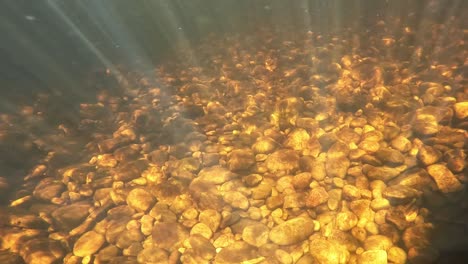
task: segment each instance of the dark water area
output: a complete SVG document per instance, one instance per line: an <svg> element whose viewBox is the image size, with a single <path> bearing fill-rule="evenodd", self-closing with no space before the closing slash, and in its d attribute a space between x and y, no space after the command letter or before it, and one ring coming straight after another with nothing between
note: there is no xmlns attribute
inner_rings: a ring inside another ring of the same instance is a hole
<svg viewBox="0 0 468 264"><path fill-rule="evenodd" d="M137 1L115 0L46 1L0 0L0 263L325 263L468 263L468 175L468 63L467 59L468 1L458 0L373 1L317 0L288 1L146 0Z"/></svg>
<svg viewBox="0 0 468 264"><path fill-rule="evenodd" d="M87 97L89 86L86 81L93 69L110 66L105 64L123 64L147 68L158 64L162 59L170 54L177 54L177 43L182 42L189 46L211 34L225 35L231 33L254 34L257 29L263 27L281 34L286 31L301 34L305 31L332 32L350 26L354 31L368 30L377 20L398 19L403 24L414 27L416 31L428 31L431 23L442 22L450 16L461 16L466 8L466 1L300 1L289 3L281 1L131 1L33 1L20 0L16 1L2 1L1 18L0 71L1 92L3 100L2 107L10 104L6 98L30 98L32 92L47 91L66 94L72 97Z"/></svg>

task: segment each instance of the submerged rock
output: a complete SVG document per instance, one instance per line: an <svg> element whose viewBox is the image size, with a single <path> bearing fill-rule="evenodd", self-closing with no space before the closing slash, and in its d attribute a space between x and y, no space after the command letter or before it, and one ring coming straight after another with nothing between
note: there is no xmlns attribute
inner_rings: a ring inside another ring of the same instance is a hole
<svg viewBox="0 0 468 264"><path fill-rule="evenodd" d="M269 237L272 242L278 245L290 245L295 244L307 239L310 235L314 232L315 224L313 220L307 217L297 217L282 223L272 228L269 234Z"/></svg>
<svg viewBox="0 0 468 264"><path fill-rule="evenodd" d="M448 193L458 191L463 187L459 181L445 165L441 164L435 164L427 167L427 171L429 174L435 181L439 190L443 192L444 193Z"/></svg>

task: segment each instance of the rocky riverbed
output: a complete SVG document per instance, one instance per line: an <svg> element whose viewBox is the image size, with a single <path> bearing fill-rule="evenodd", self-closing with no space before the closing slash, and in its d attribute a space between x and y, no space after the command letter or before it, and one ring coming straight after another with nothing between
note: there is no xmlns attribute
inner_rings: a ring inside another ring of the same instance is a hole
<svg viewBox="0 0 468 264"><path fill-rule="evenodd" d="M54 98L46 94L38 95L37 103L23 107L17 114L1 114L0 137L4 166L26 162L33 167L18 184L7 175L0 175L0 188L3 193L11 190L8 204L0 208L0 263L295 263L441 263L440 252L468 249L467 223L466 162L468 115L466 30L436 25L421 39L413 28L398 24L388 25L381 21L365 32L344 31L334 35L306 32L278 34L260 30L255 36L237 35L210 38L191 50L181 50L179 57L160 65L149 73L132 72L121 68L103 72L96 84L96 102L81 102L78 114L62 115L71 109L54 109Z"/></svg>

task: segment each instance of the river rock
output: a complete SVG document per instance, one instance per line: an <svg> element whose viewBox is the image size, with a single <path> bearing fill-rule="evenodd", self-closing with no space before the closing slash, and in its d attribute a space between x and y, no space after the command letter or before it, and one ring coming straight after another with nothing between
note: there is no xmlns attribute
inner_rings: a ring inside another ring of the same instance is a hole
<svg viewBox="0 0 468 264"><path fill-rule="evenodd" d="M240 192L232 191L233 192L228 192L224 194L223 198L226 203L230 205L234 208L237 208L243 210L247 210L249 206L249 200L241 193Z"/></svg>
<svg viewBox="0 0 468 264"><path fill-rule="evenodd" d="M215 259L215 263L225 263L229 264L242 263L242 262L254 259L258 257L258 251L256 247L250 245L245 242L241 241L237 241L224 248L216 255Z"/></svg>
<svg viewBox="0 0 468 264"><path fill-rule="evenodd" d="M395 138L391 140L391 146L395 149L401 152L406 152L410 150L412 145L411 146L411 141L410 141L405 137L400 135Z"/></svg>
<svg viewBox="0 0 468 264"><path fill-rule="evenodd" d="M455 104L454 103L454 108L456 117L461 120L463 120L467 118L468 116L468 102L459 102Z"/></svg>
<svg viewBox="0 0 468 264"><path fill-rule="evenodd" d="M282 171L288 173L293 172L298 169L299 165L299 156L294 150L284 149L283 150L279 150L269 155L265 163L268 170L272 173L276 173Z"/></svg>
<svg viewBox="0 0 468 264"><path fill-rule="evenodd" d="M298 128L289 133L283 145L287 147L298 151L305 149L307 147L310 136L306 130L301 128Z"/></svg>
<svg viewBox="0 0 468 264"><path fill-rule="evenodd" d="M388 260L396 264L405 264L407 260L407 253L401 248L393 246L387 251L388 253Z"/></svg>
<svg viewBox="0 0 468 264"><path fill-rule="evenodd" d="M344 264L348 262L350 256L348 251L346 247L336 242L327 240L323 238L316 238L318 239L313 239L310 243L309 247L309 251L317 263L338 264Z"/></svg>
<svg viewBox="0 0 468 264"><path fill-rule="evenodd" d="M199 217L199 221L202 223L206 224L212 231L212 232L216 232L218 229L220 225L221 221L221 214L217 211L212 209L208 209L200 212Z"/></svg>
<svg viewBox="0 0 468 264"><path fill-rule="evenodd" d="M353 212L347 211L343 211L345 212L341 212L336 215L336 225L339 230L343 231L347 231L352 229L357 224L359 219L357 217Z"/></svg>
<svg viewBox="0 0 468 264"><path fill-rule="evenodd" d="M153 246L152 246L144 248L138 253L137 258L138 263L146 263L159 264L163 264L168 263L169 255L166 251L160 248Z"/></svg>
<svg viewBox="0 0 468 264"><path fill-rule="evenodd" d="M192 235L188 240L188 242L193 250L196 256L200 257L205 260L209 260L215 257L216 253L216 251L215 247L211 244L210 240L202 236L198 235Z"/></svg>
<svg viewBox="0 0 468 264"><path fill-rule="evenodd" d="M327 157L326 166L326 171L328 176L331 177L344 178L350 165L350 162L348 158L344 157L331 158Z"/></svg>
<svg viewBox="0 0 468 264"><path fill-rule="evenodd" d="M403 234L402 239L406 248L411 248L415 247L422 248L429 247L431 244L432 235L434 228L431 223L425 223L423 224L418 224L413 226L406 229Z"/></svg>
<svg viewBox="0 0 468 264"><path fill-rule="evenodd" d="M364 249L369 250L382 250L386 251L391 248L393 244L390 238L387 237L382 235L370 235L372 236L368 236L364 242Z"/></svg>
<svg viewBox="0 0 468 264"><path fill-rule="evenodd" d="M154 224L152 235L153 242L155 246L165 249L170 250L175 249L173 248L182 243L185 239L189 237L189 232L181 225L177 223L169 223L159 222Z"/></svg>
<svg viewBox="0 0 468 264"><path fill-rule="evenodd" d="M290 245L295 244L307 239L314 231L315 224L313 220L307 217L298 217L284 222L272 228L269 234L269 237L272 242L278 245Z"/></svg>
<svg viewBox="0 0 468 264"><path fill-rule="evenodd" d="M104 236L94 231L89 231L85 233L76 241L74 245L73 250L74 255L81 257L84 257L89 256L97 252L101 247L104 244L105 240Z"/></svg>
<svg viewBox="0 0 468 264"><path fill-rule="evenodd" d="M387 264L387 252L384 250L368 250L359 255L358 259L358 263L361 264Z"/></svg>
<svg viewBox="0 0 468 264"><path fill-rule="evenodd" d="M394 178L400 174L400 171L396 168L386 166L376 167L366 164L364 165L363 166L363 171L370 179L377 180L381 180L385 182L390 180Z"/></svg>
<svg viewBox="0 0 468 264"><path fill-rule="evenodd" d="M429 174L435 181L439 190L443 192L443 193L447 193L459 191L462 187L461 183L459 181L453 174L445 165L441 164L434 164L427 167L427 171Z"/></svg>
<svg viewBox="0 0 468 264"><path fill-rule="evenodd" d="M317 188L312 189L307 197L305 202L307 207L311 208L316 207L321 204L327 202L329 198L329 195L325 189L326 188L321 187L317 187Z"/></svg>
<svg viewBox="0 0 468 264"><path fill-rule="evenodd" d="M415 198L420 196L422 193L419 191L413 188L403 185L395 185L388 187L384 190L383 195L383 196L389 200L392 205L395 205L407 203L411 201Z"/></svg>
<svg viewBox="0 0 468 264"><path fill-rule="evenodd" d="M256 247L260 247L267 243L269 238L269 234L270 230L265 224L261 223L256 223L246 226L243 230L242 235L242 239L249 244Z"/></svg>
<svg viewBox="0 0 468 264"><path fill-rule="evenodd" d="M380 160L385 164L392 165L397 165L402 164L405 162L405 158L401 153L400 151L394 149L388 148L381 148L375 153L376 157Z"/></svg>
<svg viewBox="0 0 468 264"><path fill-rule="evenodd" d="M347 200L353 200L360 199L361 197L360 190L356 187L353 185L348 184L343 187L342 192L343 198Z"/></svg>
<svg viewBox="0 0 468 264"><path fill-rule="evenodd" d="M226 182L234 178L235 176L236 175L227 169L221 166L211 166L213 167L204 168L199 172L198 176L198 180L201 181L214 184L221 184Z"/></svg>
<svg viewBox="0 0 468 264"><path fill-rule="evenodd" d="M128 195L126 200L128 205L132 208L140 212L147 212L151 206L153 206L156 201L156 198L150 193L144 189L142 188L136 188L132 190L131 190Z"/></svg>
<svg viewBox="0 0 468 264"><path fill-rule="evenodd" d="M254 154L251 150L247 149L239 149L231 152L229 156L228 164L228 168L232 171L244 171L249 169L256 163Z"/></svg>
<svg viewBox="0 0 468 264"><path fill-rule="evenodd" d="M45 201L49 201L56 197L59 197L65 189L64 183L58 182L52 183L54 182L50 183L38 184L35 189L33 193L34 197ZM1 187L0 185L0 189L1 191ZM1 186L1 181L0 184Z"/></svg>
<svg viewBox="0 0 468 264"><path fill-rule="evenodd" d="M462 149L452 149L444 153L444 159L447 163L447 166L451 171L456 173L461 172L465 169L467 160L467 157L465 153Z"/></svg>
<svg viewBox="0 0 468 264"><path fill-rule="evenodd" d="M52 212L52 217L55 221L57 225L60 229L66 230L70 230L76 227L83 222L84 219L88 216L91 205L84 203L74 203L76 204L66 205L58 208Z"/></svg>
<svg viewBox="0 0 468 264"><path fill-rule="evenodd" d="M279 144L273 139L269 137L259 137L252 147L252 150L257 154L268 154L272 152L277 148Z"/></svg>
<svg viewBox="0 0 468 264"><path fill-rule="evenodd" d="M439 161L439 160L442 156L441 152L434 148L430 146L427 146L423 145L419 150L417 156L420 162L426 166L433 164Z"/></svg>

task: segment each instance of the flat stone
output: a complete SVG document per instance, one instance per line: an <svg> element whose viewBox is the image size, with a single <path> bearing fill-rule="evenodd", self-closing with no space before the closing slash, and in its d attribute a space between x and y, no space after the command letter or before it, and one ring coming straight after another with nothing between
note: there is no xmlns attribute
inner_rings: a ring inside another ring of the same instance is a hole
<svg viewBox="0 0 468 264"><path fill-rule="evenodd" d="M38 237L25 241L21 244L21 248L19 250L19 254L26 263L37 264L51 264L59 262L65 255L65 251L63 247L59 241L52 240L48 238L44 237ZM23 263L23 261L19 261L21 262L16 263Z"/></svg>
<svg viewBox="0 0 468 264"><path fill-rule="evenodd" d="M439 190L443 192L443 193L447 193L459 191L462 187L462 185L460 182L446 166L442 164L434 164L427 167L427 171L429 174L435 181Z"/></svg>
<svg viewBox="0 0 468 264"><path fill-rule="evenodd" d="M245 242L241 241L237 241L224 248L216 255L215 259L215 263L241 263L246 261L258 258L258 249L255 247L250 245Z"/></svg>
<svg viewBox="0 0 468 264"><path fill-rule="evenodd" d="M190 232L190 235L198 235L203 237L207 239L211 239L213 235L213 231L210 228L210 227L203 223L196 223L192 228Z"/></svg>
<svg viewBox="0 0 468 264"><path fill-rule="evenodd" d="M242 234L242 239L249 244L256 247L260 247L264 245L268 242L270 229L265 225L261 223L257 223L255 224L249 225L244 228Z"/></svg>
<svg viewBox="0 0 468 264"><path fill-rule="evenodd" d="M56 223L58 227L62 230L70 230L76 227L83 222L84 219L89 215L89 211L92 206L86 203L76 203L74 204L61 206L52 212L52 217Z"/></svg>
<svg viewBox="0 0 468 264"><path fill-rule="evenodd" d="M364 249L369 250L383 250L385 251L389 249L393 246L391 239L385 236L381 235L370 235L372 236L368 236L364 242Z"/></svg>
<svg viewBox="0 0 468 264"><path fill-rule="evenodd" d="M299 168L299 156L294 150L284 149L283 150L279 150L269 155L265 163L268 170L272 173L276 173L282 171L282 172L291 173Z"/></svg>
<svg viewBox="0 0 468 264"><path fill-rule="evenodd" d="M221 184L226 182L234 178L235 176L236 175L229 170L221 166L211 166L213 167L204 168L199 172L198 176L198 180L209 183L216 184Z"/></svg>
<svg viewBox="0 0 468 264"><path fill-rule="evenodd" d="M317 263L338 264L344 264L348 262L350 255L346 247L336 242L327 240L323 238L318 238L312 240L309 245L309 251Z"/></svg>
<svg viewBox="0 0 468 264"><path fill-rule="evenodd" d="M403 185L394 185L389 187L388 187L384 190L383 195L385 198L389 200L392 205L395 205L407 203L420 196L423 193L413 188Z"/></svg>
<svg viewBox="0 0 468 264"><path fill-rule="evenodd" d="M128 205L132 208L140 212L146 212L153 206L156 201L156 198L150 193L144 189L140 188L135 188L128 193L127 198L126 200Z"/></svg>
<svg viewBox="0 0 468 264"><path fill-rule="evenodd" d="M90 256L95 253L101 248L105 241L105 240L104 236L94 231L89 231L85 233L75 242L73 249L73 254L77 256L82 257Z"/></svg>
<svg viewBox="0 0 468 264"><path fill-rule="evenodd" d="M384 164L395 165L403 164L405 162L405 158L401 153L400 151L394 149L388 148L381 148L375 153L376 157L384 163Z"/></svg>
<svg viewBox="0 0 468 264"><path fill-rule="evenodd" d="M57 183L39 184L37 185L33 193L34 197L40 199L40 200L49 201L56 197L60 197L60 196L65 189L65 188L64 184L60 182L55 182Z"/></svg>
<svg viewBox="0 0 468 264"><path fill-rule="evenodd" d="M250 169L255 163L255 156L253 152L249 149L238 149L232 151L229 156L228 163L228 168L232 171L244 171Z"/></svg>
<svg viewBox="0 0 468 264"><path fill-rule="evenodd" d="M357 217L353 212L347 211L343 211L345 212L341 212L336 215L336 225L339 230L343 231L347 231L352 229L357 224L359 219Z"/></svg>
<svg viewBox="0 0 468 264"><path fill-rule="evenodd" d="M272 242L278 245L290 245L295 244L307 239L314 231L315 224L313 220L307 217L298 217L284 222L272 228L269 234L269 237Z"/></svg>
<svg viewBox="0 0 468 264"><path fill-rule="evenodd" d="M337 141L328 149L327 154L327 159L336 159L346 157L349 153L349 149L348 145L343 142L339 141Z"/></svg>
<svg viewBox="0 0 468 264"><path fill-rule="evenodd" d="M396 168L384 166L378 167L376 167L366 164L364 165L363 166L363 171L370 179L377 180L381 180L385 182L386 182L394 178L400 174L400 171Z"/></svg>
<svg viewBox="0 0 468 264"><path fill-rule="evenodd" d="M140 177L142 173L146 168L147 166L147 162L142 162L144 161L136 160L138 161L134 161L125 164L116 168L116 172L112 175L115 181L124 181L124 182L133 180Z"/></svg>
<svg viewBox="0 0 468 264"><path fill-rule="evenodd" d="M387 264L387 252L384 250L368 250L359 255L358 259L358 263L361 264Z"/></svg>
<svg viewBox="0 0 468 264"><path fill-rule="evenodd" d="M159 222L154 224L152 235L153 242L155 246L165 249L170 250L175 249L173 248L182 243L185 239L189 237L189 232L181 225L177 223L169 223Z"/></svg>
<svg viewBox="0 0 468 264"><path fill-rule="evenodd" d="M324 203L328 201L329 197L329 195L325 189L326 188L321 187L317 187L317 188L312 189L306 199L306 206L310 208L316 207L319 205Z"/></svg>

